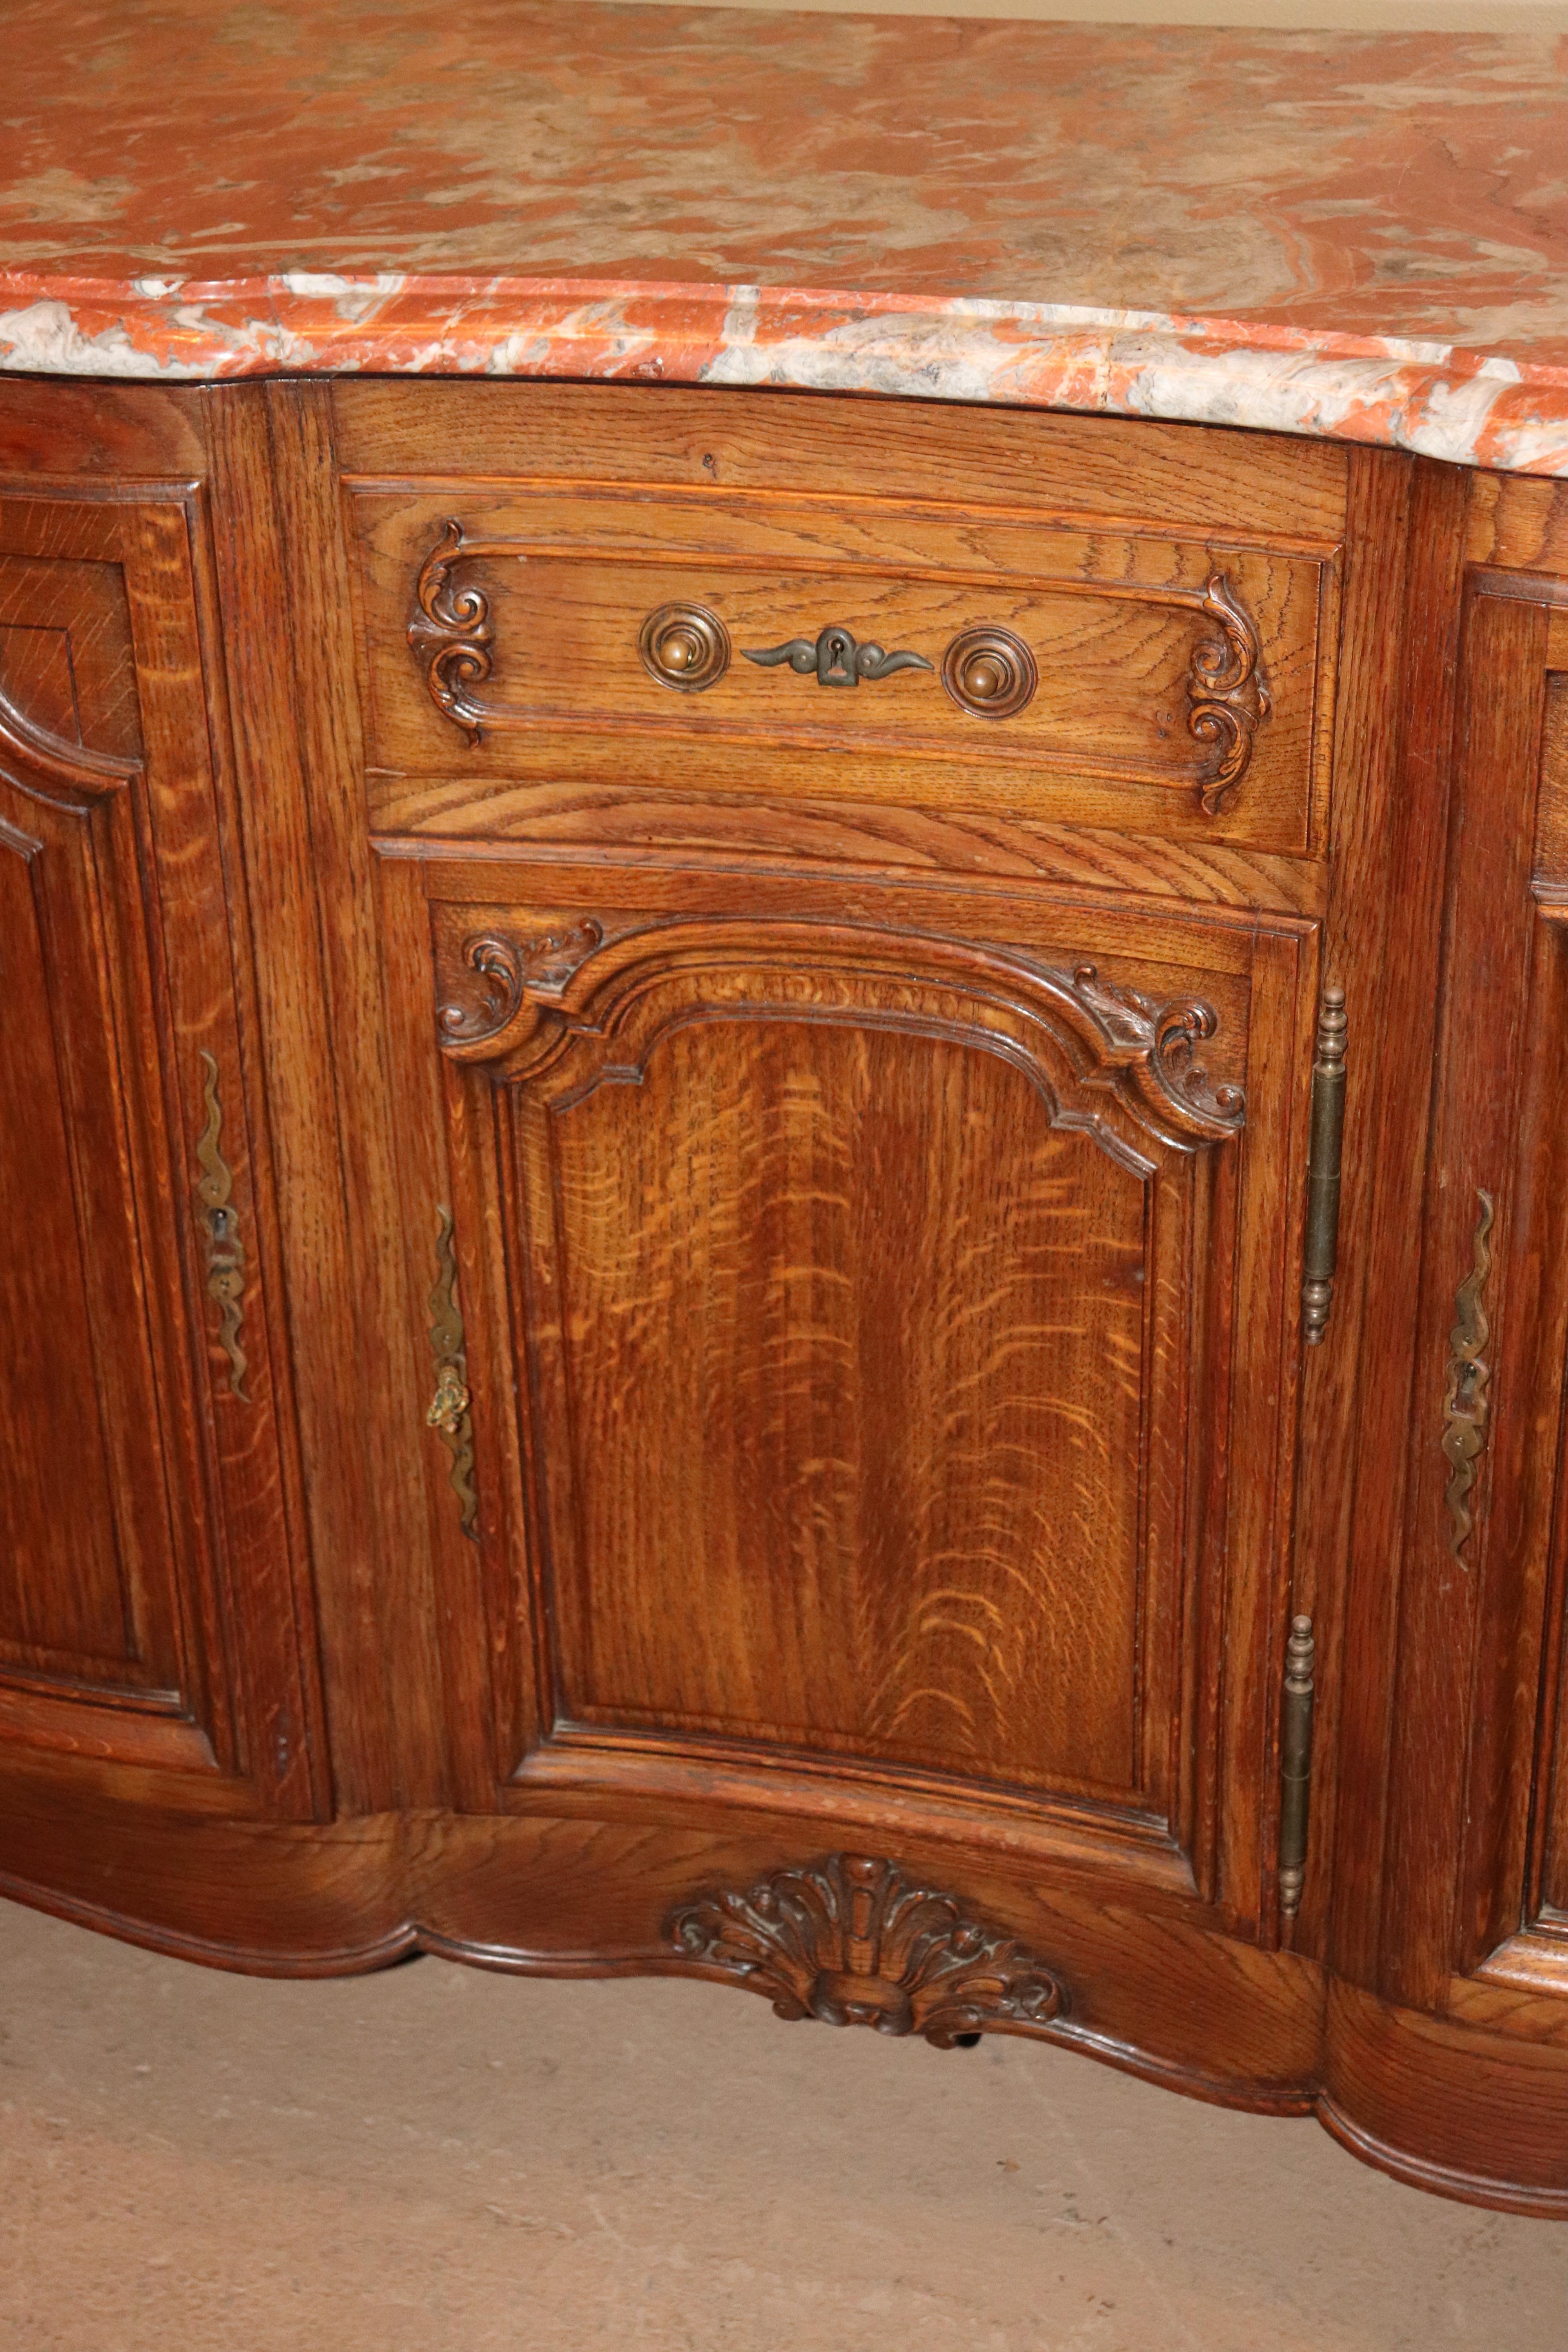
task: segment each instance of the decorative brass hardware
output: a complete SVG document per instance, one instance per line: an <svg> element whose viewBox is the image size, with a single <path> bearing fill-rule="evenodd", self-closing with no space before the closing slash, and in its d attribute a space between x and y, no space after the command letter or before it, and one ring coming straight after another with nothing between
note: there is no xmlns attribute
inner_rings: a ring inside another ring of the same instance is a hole
<svg viewBox="0 0 1568 2352"><path fill-rule="evenodd" d="M828 625L813 642L801 636L768 650L742 650L744 658L761 667L776 667L785 663L801 676L815 672L819 688L854 688L863 679L874 682L905 669L932 670L931 662L911 651L887 652L878 644L858 645L851 633L840 625Z"/></svg>
<svg viewBox="0 0 1568 2352"><path fill-rule="evenodd" d="M942 684L955 703L972 716L995 719L1009 718L1026 707L1037 688L1037 668L1030 647L1012 631L999 626L975 626L962 631L949 645L942 665Z"/></svg>
<svg viewBox="0 0 1568 2352"><path fill-rule="evenodd" d="M448 994L437 1009L437 1034L442 1044L472 1045L500 1034L516 1015L528 991L554 994L604 938L601 925L590 917L531 939L519 940L501 932L475 935L463 942L459 972L447 980Z"/></svg>
<svg viewBox="0 0 1568 2352"><path fill-rule="evenodd" d="M1330 1317L1336 1268L1345 1093L1346 1012L1343 986L1331 984L1322 991L1312 1076L1308 1169L1308 1202L1301 1294L1303 1338L1309 1346L1321 1344Z"/></svg>
<svg viewBox="0 0 1568 2352"><path fill-rule="evenodd" d="M435 1395L426 1413L426 1425L440 1432L449 1443L458 1435L461 1424L470 1407L470 1394L455 1365L448 1363L441 1367Z"/></svg>
<svg viewBox="0 0 1568 2352"><path fill-rule="evenodd" d="M468 690L482 684L491 675L493 634L486 596L476 586L454 586L451 575L457 563L496 551L516 555L516 551L493 549L489 542L466 542L459 521L447 519L438 540L420 568L416 589L417 610L406 632L413 649L426 660L426 685L438 709L464 730L471 745L480 744L484 709Z"/></svg>
<svg viewBox="0 0 1568 2352"><path fill-rule="evenodd" d="M721 1891L677 1908L666 1926L679 1965L765 1995L781 2019L868 2026L888 2035L919 2034L947 2049L990 2031L1032 2035L1046 2033L1068 2009L1065 1989L1048 1968L1007 1931L965 1916L956 1897L915 1885L887 1860L839 1853L799 1869L783 1869L745 1892Z"/></svg>
<svg viewBox="0 0 1568 2352"><path fill-rule="evenodd" d="M465 1328L456 1295L458 1275L452 1214L446 1205L437 1206L437 1282L430 1295L430 1342L437 1364L437 1388L426 1416L426 1425L439 1433L451 1453L450 1484L461 1506L460 1526L464 1536L478 1540L478 1499L474 1478L475 1456L469 1391L467 1380Z"/></svg>
<svg viewBox="0 0 1568 2352"><path fill-rule="evenodd" d="M204 1091L207 1121L196 1146L196 1159L202 1173L196 1187L206 1236L207 1291L221 1310L219 1341L229 1361L231 1391L242 1402L251 1402L244 1386L248 1362L240 1341L246 1264L237 1211L232 1203L233 1176L221 1152L222 1112L217 1089L218 1066L212 1053L203 1050L200 1056L205 1074Z"/></svg>
<svg viewBox="0 0 1568 2352"><path fill-rule="evenodd" d="M1292 1918L1300 1908L1308 1849L1314 1698L1315 1643L1310 1617L1298 1615L1292 1621L1286 1651L1280 1737L1281 1801L1279 1840L1279 1895L1281 1914Z"/></svg>
<svg viewBox="0 0 1568 2352"><path fill-rule="evenodd" d="M659 684L688 694L704 691L721 679L730 666L731 652L730 635L721 620L705 606L676 603L661 606L646 617L638 635L638 651L645 667Z"/></svg>
<svg viewBox="0 0 1568 2352"><path fill-rule="evenodd" d="M1225 574L1211 574L1199 608L1219 625L1219 638L1201 638L1194 648L1188 671L1189 731L1196 740L1215 746L1215 764L1199 789L1200 804L1206 814L1215 814L1250 761L1257 728L1271 710L1271 698L1260 671L1260 646L1256 626L1232 593Z"/></svg>
<svg viewBox="0 0 1568 2352"><path fill-rule="evenodd" d="M1450 1351L1445 1397L1446 1427L1441 1445L1453 1470L1444 1496L1452 1523L1447 1545L1454 1559L1463 1566L1463 1547L1474 1526L1468 1500L1475 1482L1478 1460L1484 1448L1489 1414L1490 1368L1480 1357L1489 1339L1489 1326L1483 1304L1484 1288L1492 1265L1489 1239L1494 1219L1494 1200L1488 1192L1477 1189L1480 1211L1473 1236L1473 1265L1456 1293L1456 1321L1449 1337Z"/></svg>

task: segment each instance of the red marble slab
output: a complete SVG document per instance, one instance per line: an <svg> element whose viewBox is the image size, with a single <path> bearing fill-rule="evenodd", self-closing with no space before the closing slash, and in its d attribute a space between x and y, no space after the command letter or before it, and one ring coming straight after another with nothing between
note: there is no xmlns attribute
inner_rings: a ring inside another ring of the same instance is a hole
<svg viewBox="0 0 1568 2352"><path fill-rule="evenodd" d="M0 365L35 371L178 378L348 370L770 382L1189 417L1395 444L1471 463L1568 475L1568 42L1515 35L1312 35L477 0L458 10L325 0L295 9L221 0L5 0L0 121Z"/></svg>

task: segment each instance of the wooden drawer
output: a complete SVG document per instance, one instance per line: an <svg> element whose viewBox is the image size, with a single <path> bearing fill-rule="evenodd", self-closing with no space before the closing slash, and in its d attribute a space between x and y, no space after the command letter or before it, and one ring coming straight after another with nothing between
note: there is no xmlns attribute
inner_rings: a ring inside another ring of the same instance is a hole
<svg viewBox="0 0 1568 2352"><path fill-rule="evenodd" d="M1100 483L1091 499L1063 467L1021 463L1012 502L965 480L966 416L942 418L954 444L949 467L845 467L857 488L826 489L782 430L772 480L721 481L718 458L692 483L615 478L601 432L571 453L588 479L540 478L499 480L482 466L433 481L367 478L346 469L361 589L374 823L382 831L500 837L528 782L795 801L884 803L1231 842L1290 854L1317 846L1324 821L1337 549L1316 532L1247 529L1245 499L1226 529L1148 520L1148 482L1129 464L1121 516ZM1051 457L1050 418L1013 418L1020 460ZM627 389L621 412L632 443L663 404ZM858 404L853 424L861 444L876 436L880 411ZM1192 436L1194 464L1214 437Z"/></svg>

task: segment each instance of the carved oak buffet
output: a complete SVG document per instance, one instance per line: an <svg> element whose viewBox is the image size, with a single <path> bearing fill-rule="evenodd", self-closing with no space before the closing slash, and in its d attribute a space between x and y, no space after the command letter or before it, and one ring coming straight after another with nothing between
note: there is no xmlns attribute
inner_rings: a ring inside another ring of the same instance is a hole
<svg viewBox="0 0 1568 2352"><path fill-rule="evenodd" d="M178 224L114 142L158 124L155 57L89 76L97 18L22 8L0 354L0 1885L77 1918L222 1966L327 1974L425 1948L522 1971L696 1971L763 1991L780 2011L955 2042L992 2030L1060 2040L1201 2095L1322 2120L1373 2161L1453 2193L1568 2211L1568 1534L1561 1433L1568 1299L1568 338L1561 228L1537 216L1536 322L1497 357L1467 184L1426 191L1428 231L1477 274L1467 331L1456 268L1358 274L1346 217L1338 292L1263 281L1287 210L1263 160L1230 296L1180 317L1177 263L1081 219L1042 268L1014 195L1062 182L1073 75L1154 111L1223 47L1318 185L1354 171L1365 82L1385 79L1371 226L1396 237L1405 114L1446 102L1397 44L859 20L835 26L834 86L861 142L919 121L933 73L967 131L968 260L913 235L940 166L888 169L879 229L795 185L787 268L755 226L773 162L741 94L792 108L823 21L679 11L480 11L465 37L499 70L372 163L376 104L432 34L415 10L389 10L358 92L312 111L320 15L293 68L183 5L158 12L226 121L225 163L178 154ZM1522 43L1430 42L1486 181L1493 140L1561 149L1563 88ZM563 111L552 156L428 220L441 170L523 137L539 79L623 130L615 219ZM680 59L698 42L746 165L706 154ZM656 194L689 175L679 240L658 230ZM351 215L340 189L379 170L398 184ZM241 274L196 284L194 257L244 248Z"/></svg>

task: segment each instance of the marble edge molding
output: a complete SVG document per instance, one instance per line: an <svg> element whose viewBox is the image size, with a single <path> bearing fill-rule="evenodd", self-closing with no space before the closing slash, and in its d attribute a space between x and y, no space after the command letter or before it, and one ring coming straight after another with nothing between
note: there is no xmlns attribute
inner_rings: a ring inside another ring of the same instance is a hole
<svg viewBox="0 0 1568 2352"><path fill-rule="evenodd" d="M678 282L298 272L226 282L149 277L127 281L0 272L0 367L13 372L174 382L338 373L648 380L711 385L765 385L1045 407L1248 427L1392 446L1458 464L1568 478L1568 370L1440 343L1160 312L972 299Z"/></svg>

